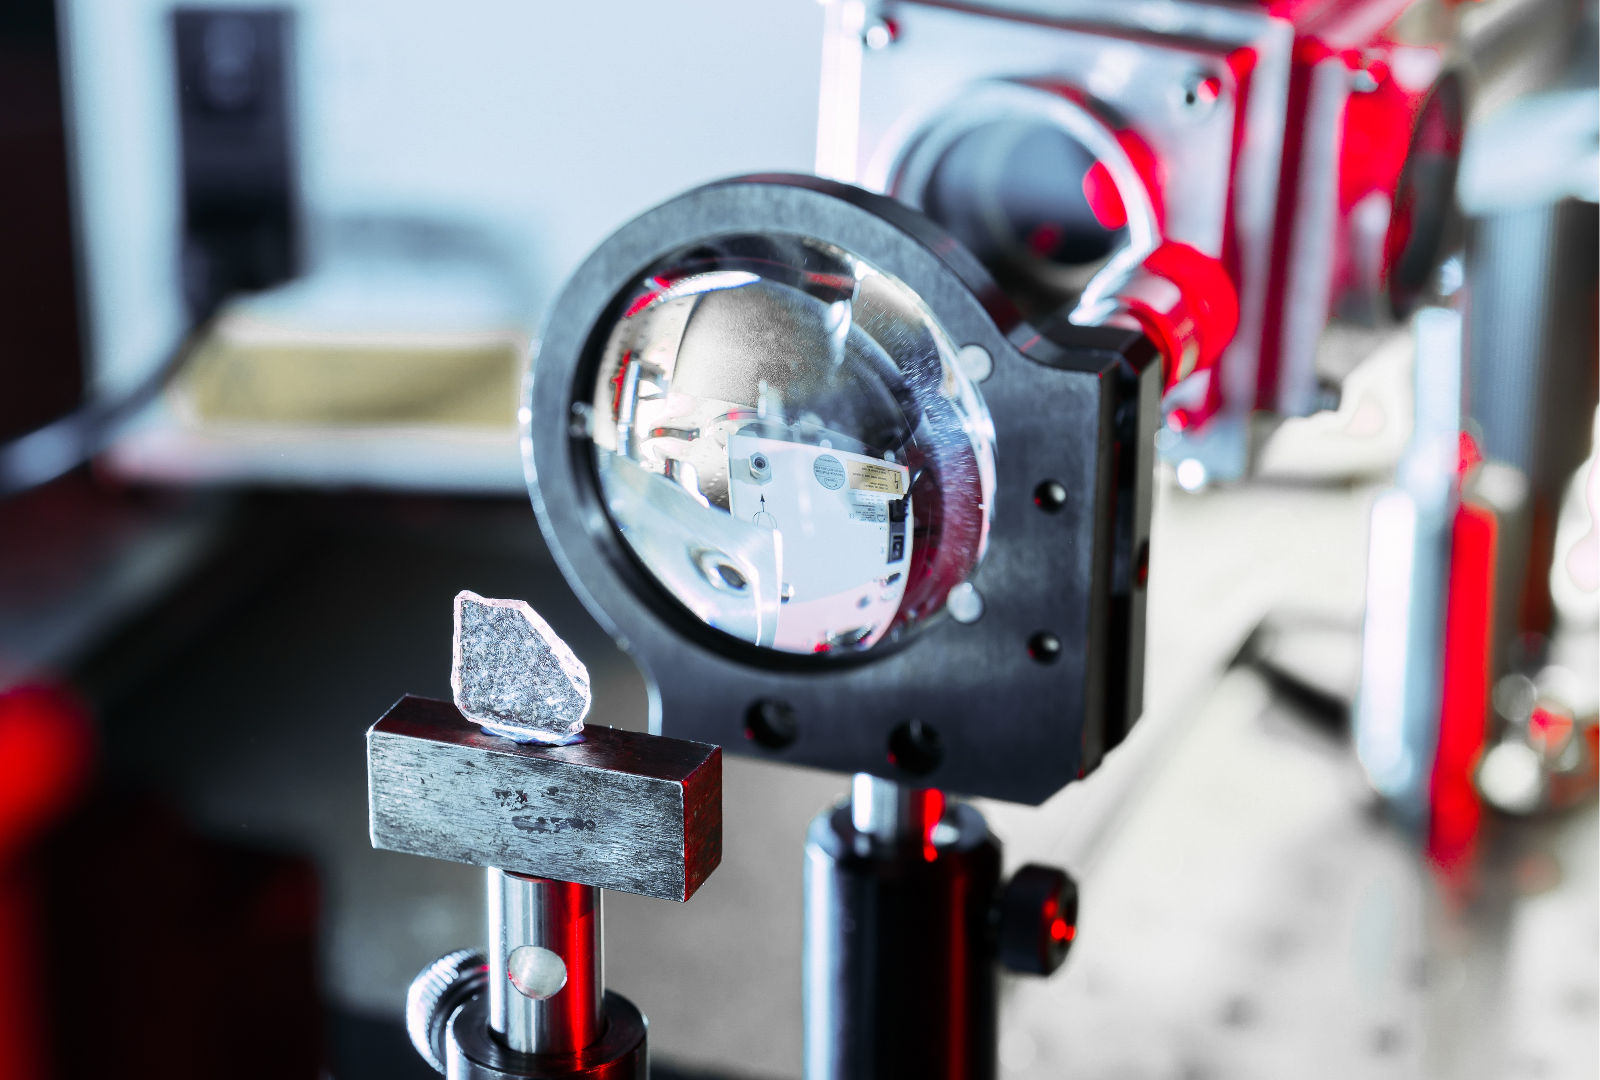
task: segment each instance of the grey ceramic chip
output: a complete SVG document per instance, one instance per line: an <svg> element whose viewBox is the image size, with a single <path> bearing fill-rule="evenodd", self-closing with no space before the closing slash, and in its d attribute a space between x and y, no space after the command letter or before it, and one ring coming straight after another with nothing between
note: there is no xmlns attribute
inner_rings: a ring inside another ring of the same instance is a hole
<svg viewBox="0 0 1600 1080"><path fill-rule="evenodd" d="M524 601L485 598L467 590L456 595L454 606L454 643L451 682L456 708L494 733L520 741L565 742L578 735L591 705L590 681L586 668L546 622Z"/></svg>

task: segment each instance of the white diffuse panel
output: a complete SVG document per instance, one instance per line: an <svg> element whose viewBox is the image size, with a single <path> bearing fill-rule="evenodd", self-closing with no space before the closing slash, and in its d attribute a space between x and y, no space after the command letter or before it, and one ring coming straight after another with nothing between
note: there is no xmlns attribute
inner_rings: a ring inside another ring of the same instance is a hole
<svg viewBox="0 0 1600 1080"><path fill-rule="evenodd" d="M728 438L729 508L733 518L775 531L779 536L781 597L775 645L789 652L815 652L841 645L865 647L875 643L889 628L904 596L911 553L909 471L903 464L820 445L781 440L741 431Z"/></svg>

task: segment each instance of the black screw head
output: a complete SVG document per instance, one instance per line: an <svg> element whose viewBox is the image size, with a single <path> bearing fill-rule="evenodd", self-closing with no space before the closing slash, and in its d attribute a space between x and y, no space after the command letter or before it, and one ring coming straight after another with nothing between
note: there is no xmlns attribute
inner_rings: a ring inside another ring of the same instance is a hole
<svg viewBox="0 0 1600 1080"><path fill-rule="evenodd" d="M1062 643L1060 639L1055 633L1048 631L1039 631L1030 638L1028 644L1028 652L1031 658L1042 664L1054 663L1059 657L1062 651Z"/></svg>
<svg viewBox="0 0 1600 1080"><path fill-rule="evenodd" d="M1078 895L1076 884L1064 870L1030 863L1019 869L1002 890L997 909L997 950L999 959L1008 969L1021 974L1050 975L1062 965L1077 935Z"/></svg>
<svg viewBox="0 0 1600 1080"><path fill-rule="evenodd" d="M746 738L768 749L782 749L794 743L798 733L795 709L786 702L769 699L763 699L752 704L746 712L745 723Z"/></svg>
<svg viewBox="0 0 1600 1080"><path fill-rule="evenodd" d="M932 772L942 761L943 752L942 739L936 729L918 720L909 720L898 725L891 733L888 746L888 758L890 763L910 774L921 776Z"/></svg>
<svg viewBox="0 0 1600 1080"><path fill-rule="evenodd" d="M1066 503L1068 495L1067 489L1061 482L1054 480L1047 480L1040 483L1034 491L1034 502L1042 510L1052 513L1058 512Z"/></svg>

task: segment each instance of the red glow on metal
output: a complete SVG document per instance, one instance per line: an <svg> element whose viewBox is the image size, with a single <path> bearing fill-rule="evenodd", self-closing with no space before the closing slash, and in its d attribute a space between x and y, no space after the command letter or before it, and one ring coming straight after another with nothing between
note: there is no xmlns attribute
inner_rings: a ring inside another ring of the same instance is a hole
<svg viewBox="0 0 1600 1080"><path fill-rule="evenodd" d="M55 686L32 685L18 687L0 694L0 862L4 861L72 803L88 780L93 746L92 728L86 710L70 692Z"/></svg>
<svg viewBox="0 0 1600 1080"><path fill-rule="evenodd" d="M1397 29L1397 22L1418 0L1263 0L1262 10L1292 36L1285 56L1278 41L1234 49L1221 58L1225 64L1187 87L1192 103L1225 105L1232 117L1228 186L1220 206L1220 236L1202 245L1229 279L1232 326L1222 340L1225 348L1237 331L1237 288L1247 289L1253 312L1240 360L1255 363L1255 378L1246 381L1255 399L1233 404L1271 409L1309 407L1300 379L1286 380L1280 368L1304 363L1311 342L1306 321L1285 314L1320 306L1321 323L1342 305L1384 303L1391 270L1413 236L1412 183L1401 183L1414 146L1420 153L1451 132L1431 134L1424 105L1440 67L1442 50ZM1171 185L1170 164L1087 90L1060 80L1035 82L1100 118L1116 137L1150 196L1160 234L1166 236L1165 192ZM1239 232L1240 209L1263 188L1246 170L1262 143L1275 141L1281 150L1272 187L1271 226L1247 248ZM1097 163L1082 177L1082 193L1097 221L1107 229L1124 227L1139 202L1124 180L1119 189L1105 163ZM1223 379L1213 378L1186 397L1189 427L1202 424L1223 406ZM1181 328L1145 312L1158 344L1183 346ZM1281 118L1264 130L1257 99L1265 93ZM1030 238L1037 253L1054 239L1040 231Z"/></svg>
<svg viewBox="0 0 1600 1080"><path fill-rule="evenodd" d="M1185 294L1194 320L1193 335L1201 353L1196 370L1208 368L1220 357L1237 328L1239 317L1238 296L1230 276L1219 261L1187 245L1169 242L1163 245L1146 260L1146 266L1154 272L1175 282Z"/></svg>
<svg viewBox="0 0 1600 1080"><path fill-rule="evenodd" d="M1431 861L1446 872L1457 873L1469 867L1475 851L1483 811L1472 777L1486 742L1492 656L1490 632L1493 617L1497 524L1493 511L1464 502L1458 509L1453 526L1445 633L1441 716L1430 790L1430 813L1427 848Z"/></svg>
<svg viewBox="0 0 1600 1080"><path fill-rule="evenodd" d="M1254 71L1259 61L1259 53L1254 47L1241 47L1228 55L1226 59L1227 66L1231 74L1237 79L1242 79Z"/></svg>
<svg viewBox="0 0 1600 1080"><path fill-rule="evenodd" d="M1286 106L1287 120L1282 138L1278 196L1270 250L1270 262L1257 373L1255 407L1271 409L1277 405L1279 369L1284 349L1285 311L1290 283L1289 264L1295 249L1294 234L1302 167L1301 157L1305 147L1312 86L1312 68L1326 56L1326 49L1314 47L1316 42L1296 42L1288 84Z"/></svg>
<svg viewBox="0 0 1600 1080"><path fill-rule="evenodd" d="M1401 183L1420 112L1429 92L1424 61L1431 52L1438 71L1439 50L1402 42L1393 28L1414 0L1270 0L1268 13L1291 24L1295 33L1282 139L1282 152L1254 404L1268 410L1279 406L1281 366L1308 346L1284 316L1307 287L1326 295L1329 313L1352 295L1369 304L1373 287L1384 288L1398 256L1410 238L1414 210ZM1307 198L1325 199L1327 169L1336 153L1335 206L1303 206ZM1334 270L1331 282L1319 280L1330 264ZM1335 131L1326 130L1335 105ZM1335 215L1334 229L1327 228L1327 213Z"/></svg>
<svg viewBox="0 0 1600 1080"><path fill-rule="evenodd" d="M1476 441L1470 433L1463 431L1459 437L1459 451L1458 474L1464 476L1484 460L1483 455Z"/></svg>
<svg viewBox="0 0 1600 1080"><path fill-rule="evenodd" d="M1135 129L1122 126L1107 114L1102 104L1079 87L1066 83L1051 82L1037 84L1071 102L1102 121L1111 131L1149 200L1158 231L1164 231L1166 219L1163 196L1167 178L1165 162ZM1126 200L1129 193L1117 189L1117 183L1103 163L1097 162L1085 177L1082 190L1096 216L1106 228L1117 228L1126 223ZM1219 96L1223 88L1219 79L1209 77L1202 81L1201 94L1213 89ZM1121 221L1116 225L1108 224L1107 220L1116 220L1117 216L1113 211L1112 199L1122 206ZM1101 218L1101 209L1108 211L1109 218ZM1102 198L1107 201L1098 208L1096 202Z"/></svg>
<svg viewBox="0 0 1600 1080"><path fill-rule="evenodd" d="M1082 192L1096 220L1103 229L1112 230L1123 228L1127 223L1128 218L1125 203L1109 171L1103 163L1097 161L1085 174L1082 183Z"/></svg>
<svg viewBox="0 0 1600 1080"><path fill-rule="evenodd" d="M1134 317L1163 354L1167 386L1213 366L1231 340L1238 326L1239 300L1232 279L1219 261L1185 244L1167 242L1150 255L1117 298L1123 309Z"/></svg>
<svg viewBox="0 0 1600 1080"><path fill-rule="evenodd" d="M849 275L818 273L807 273L804 278L810 283L842 293L848 294L853 292L857 281Z"/></svg>
<svg viewBox="0 0 1600 1080"><path fill-rule="evenodd" d="M919 829L924 860L931 863L937 859L938 852L933 840L933 832L943 817L945 806L945 797L943 792L937 789L930 788L917 791L913 797L918 801Z"/></svg>
<svg viewBox="0 0 1600 1080"><path fill-rule="evenodd" d="M1050 931L1052 939L1057 942L1070 943L1076 938L1076 927L1064 918L1058 916L1050 923Z"/></svg>
<svg viewBox="0 0 1600 1080"><path fill-rule="evenodd" d="M661 296L664 290L658 288L644 293L633 300L623 312L623 318L633 317L647 308Z"/></svg>
<svg viewBox="0 0 1600 1080"><path fill-rule="evenodd" d="M58 687L33 684L0 693L0 1076L10 1080L41 1080L48 1075L44 1038L46 1027L38 989L47 972L40 944L40 911L36 887L16 858L21 851L74 803L89 778L94 743L88 713L74 695Z"/></svg>
<svg viewBox="0 0 1600 1080"><path fill-rule="evenodd" d="M1351 95L1346 105L1340 148L1339 203L1341 212L1346 212L1367 195L1377 193L1392 198L1396 190L1412 139L1412 126L1421 102L1421 94L1407 92L1390 75L1389 66L1380 59L1364 63L1358 59L1350 66L1370 80L1371 89Z"/></svg>
<svg viewBox="0 0 1600 1080"><path fill-rule="evenodd" d="M617 370L610 381L612 386L612 398L611 407L613 416L619 416L621 412L622 397L627 369L632 360L631 350L625 350L620 360Z"/></svg>
<svg viewBox="0 0 1600 1080"><path fill-rule="evenodd" d="M1548 757L1556 757L1573 737L1576 725L1571 715L1541 704L1533 709L1529 719L1530 741Z"/></svg>
<svg viewBox="0 0 1600 1080"><path fill-rule="evenodd" d="M1140 135L1131 129L1124 128L1116 132L1116 140L1132 166L1148 196L1156 221L1157 228L1164 232L1166 220L1164 197L1166 171L1163 161ZM1120 203L1125 198L1119 191L1117 197ZM1123 218L1126 222L1125 207Z"/></svg>
<svg viewBox="0 0 1600 1080"><path fill-rule="evenodd" d="M1261 57L1255 47L1240 47L1227 55L1226 64L1232 79L1232 92L1235 121L1231 132L1228 187L1226 205L1231 208L1236 206L1240 197L1240 170L1245 151L1248 126L1244 119L1248 114L1255 84L1255 76ZM1232 282L1241 281L1240 246L1235 213L1230 210L1224 216L1219 256L1222 267ZM1203 398L1190 409L1183 409L1183 416L1175 430L1182 430L1199 425L1220 410L1222 403L1222 379L1208 379Z"/></svg>

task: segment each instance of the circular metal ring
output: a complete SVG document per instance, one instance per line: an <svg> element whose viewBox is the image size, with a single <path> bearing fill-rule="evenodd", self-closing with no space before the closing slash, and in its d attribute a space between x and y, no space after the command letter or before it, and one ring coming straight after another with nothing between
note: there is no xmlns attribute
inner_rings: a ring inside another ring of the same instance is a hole
<svg viewBox="0 0 1600 1080"><path fill-rule="evenodd" d="M607 991L604 996L602 1012L603 1033L597 1041L579 1051L557 1054L526 1054L509 1050L493 1037L489 1030L487 995L479 994L457 1009L449 1022L446 1075L452 1080L620 1080L647 1080L647 1022L637 1008L626 997Z"/></svg>

